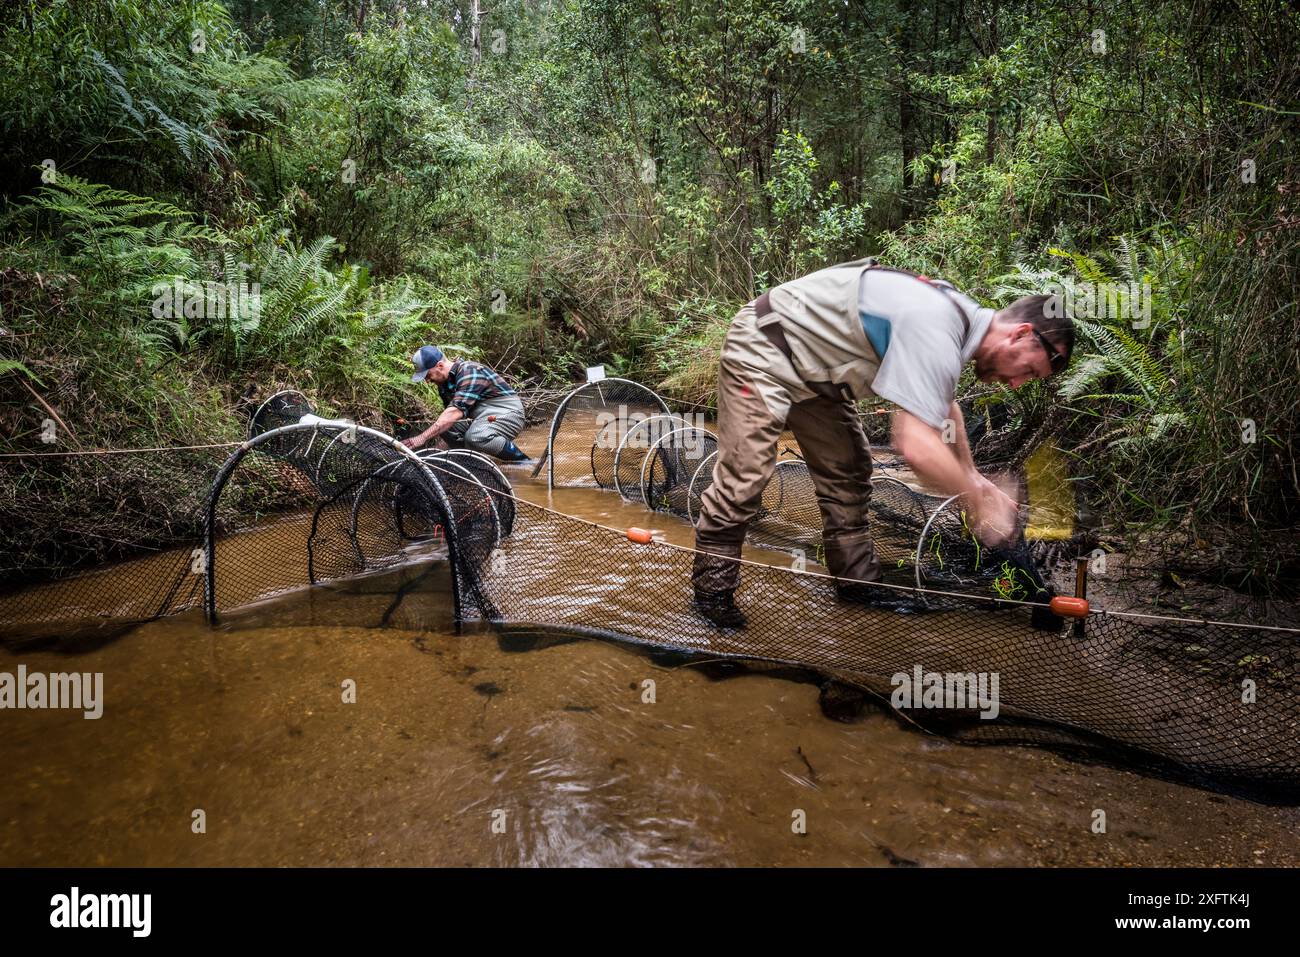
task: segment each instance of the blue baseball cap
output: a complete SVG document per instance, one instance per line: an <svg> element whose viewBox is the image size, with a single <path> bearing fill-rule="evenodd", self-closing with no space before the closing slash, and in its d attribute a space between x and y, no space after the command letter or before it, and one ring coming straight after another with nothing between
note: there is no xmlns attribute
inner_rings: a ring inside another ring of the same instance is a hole
<svg viewBox="0 0 1300 957"><path fill-rule="evenodd" d="M424 345L412 355L412 361L416 371L411 380L416 383L423 381L427 372L444 358L444 354L438 347L431 345Z"/></svg>

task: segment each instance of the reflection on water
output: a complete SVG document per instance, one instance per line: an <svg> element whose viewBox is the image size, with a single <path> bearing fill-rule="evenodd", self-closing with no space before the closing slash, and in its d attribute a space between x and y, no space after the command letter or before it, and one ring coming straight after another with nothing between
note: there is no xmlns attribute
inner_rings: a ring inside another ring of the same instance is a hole
<svg viewBox="0 0 1300 957"><path fill-rule="evenodd" d="M701 665L612 643L522 631L453 633L446 565L436 559L395 572L293 593L230 617L213 630L192 613L138 627L113 641L0 655L0 670L104 672L104 717L88 722L77 712L1 710L0 865L599 864L821 865L1072 864L1292 864L1300 862L1297 809L1267 807L1027 749L964 747L906 728L878 711L847 725L822 716L816 685L728 665ZM690 542L689 528L593 489L547 490L511 469L522 495L606 525L655 525L669 541ZM1096 807L1107 812L1108 834L1090 830ZM204 811L207 833L192 833L193 811ZM807 833L791 828L802 815Z"/></svg>

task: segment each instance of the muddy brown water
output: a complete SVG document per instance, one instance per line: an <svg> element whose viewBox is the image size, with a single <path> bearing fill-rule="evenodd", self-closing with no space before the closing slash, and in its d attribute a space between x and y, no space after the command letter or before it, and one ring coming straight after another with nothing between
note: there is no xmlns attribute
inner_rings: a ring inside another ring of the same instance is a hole
<svg viewBox="0 0 1300 957"><path fill-rule="evenodd" d="M847 725L823 716L816 686L741 669L730 675L591 638L524 647L490 631L454 632L446 564L433 559L392 573L298 591L231 616L214 629L193 612L142 625L99 645L0 653L0 672L103 672L104 716L87 721L79 711L0 710L0 865L1080 865L1287 865L1300 863L1300 808L1269 806L1030 748L959 745L899 724L881 711ZM690 542L688 526L595 489L547 489L519 468L508 470L522 497L610 526L650 525L669 541ZM1105 833L1096 833L1097 811L1105 811ZM355 703L344 701L344 685L355 686ZM789 560L755 549L757 560Z"/></svg>

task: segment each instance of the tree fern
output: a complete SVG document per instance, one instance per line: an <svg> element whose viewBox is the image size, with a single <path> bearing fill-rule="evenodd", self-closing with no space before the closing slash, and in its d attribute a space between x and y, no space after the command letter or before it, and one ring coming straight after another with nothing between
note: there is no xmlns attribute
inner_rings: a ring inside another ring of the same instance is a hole
<svg viewBox="0 0 1300 957"><path fill-rule="evenodd" d="M1076 359L1058 385L1058 393L1069 402L1082 397L1095 398L1084 395L1110 373L1110 363L1104 356L1090 355Z"/></svg>
<svg viewBox="0 0 1300 957"><path fill-rule="evenodd" d="M1117 363L1117 369L1132 381L1139 384L1148 398L1155 402L1166 394L1168 383L1168 377L1162 365L1148 348L1141 343L1126 329L1121 325L1115 324L1107 327L1107 331L1113 335L1123 350L1121 359Z"/></svg>
<svg viewBox="0 0 1300 957"><path fill-rule="evenodd" d="M298 336L314 331L315 327L325 319L338 313L352 290L347 283L340 283L331 290L322 290L311 305L299 313L291 323L293 331Z"/></svg>
<svg viewBox="0 0 1300 957"><path fill-rule="evenodd" d="M0 376L10 372L17 372L40 384L41 380L23 363L17 360L7 359L0 358Z"/></svg>
<svg viewBox="0 0 1300 957"><path fill-rule="evenodd" d="M1087 403L1097 414L1109 414L1108 407L1115 402L1131 406L1135 417L1102 439L1108 448L1125 455L1171 439L1189 423L1185 414L1177 409L1172 372L1182 360L1182 340L1175 328L1158 338L1155 331L1170 320L1171 308L1161 291L1161 270L1176 258L1164 244L1155 249L1120 235L1112 254L1092 255L1052 248L1049 254L1071 262L1073 274L1018 264L1013 272L997 279L995 290L1000 299L1052 291L1074 302L1082 288L1095 291L1118 286L1122 291L1117 299L1121 305L1136 306L1130 296L1132 282L1152 296L1150 331L1136 330L1131 323L1105 310L1103 318L1073 317L1077 341L1073 363L1058 385L1059 394L1067 401Z"/></svg>

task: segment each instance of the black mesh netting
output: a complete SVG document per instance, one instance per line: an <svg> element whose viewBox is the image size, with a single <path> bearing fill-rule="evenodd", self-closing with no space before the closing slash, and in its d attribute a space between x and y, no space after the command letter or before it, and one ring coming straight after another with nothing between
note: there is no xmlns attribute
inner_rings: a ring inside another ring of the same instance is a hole
<svg viewBox="0 0 1300 957"><path fill-rule="evenodd" d="M843 603L826 577L768 566L747 566L738 598L751 622L743 631L719 632L690 610L690 553L665 544L634 545L610 532L535 506L523 506L519 532L507 542L482 589L496 601L500 619L590 631L713 656L734 656L813 668L835 679L828 687L890 697L894 674L999 675L1000 721L966 720L960 709L903 709L908 717L962 739L1039 743L1131 754L1134 759L1204 776L1292 788L1300 786L1300 748L1296 746L1300 707L1297 632L1096 612L1079 625L1061 620L1042 607L1054 593L1029 544L993 549L979 544L959 504L924 493L893 477L873 478L872 529L886 578L878 593L897 597L905 585L917 599L903 613ZM580 478L576 455L569 482L617 489L625 498L696 521L701 495L711 482L717 443L711 432L667 412L654 416L605 403L597 423L555 418L551 447L588 449L592 476ZM747 534L751 544L795 551L821 562L821 520L812 475L796 451L785 449ZM511 574L499 595L496 577L506 568L526 567L533 587ZM532 590L548 595L543 616L528 604ZM611 460L593 451L611 444L617 449Z"/></svg>
<svg viewBox="0 0 1300 957"><path fill-rule="evenodd" d="M0 590L0 636L10 640L32 641L80 632L100 631L118 624L146 621L202 604L206 561L201 541L187 546L69 576L38 585ZM228 522L237 511L252 519L290 509L310 485L311 463L319 462L322 449L320 433L310 430L301 432L279 432L259 446L259 456L294 465L294 469L252 467L244 471L222 508L220 518ZM302 393L287 389L268 397L250 410L248 433L250 439L295 423L316 411Z"/></svg>
<svg viewBox="0 0 1300 957"><path fill-rule="evenodd" d="M453 552L459 579L454 593L484 608L491 606L466 574L483 562L512 527L515 517L513 499L496 495L511 488L494 464L470 451L431 451L419 457L402 449L391 437L347 423L318 419L299 395L278 421L261 418L265 405L254 415L251 440L224 464L212 486L206 519L207 539L189 546L55 582L0 594L0 638L26 642L148 620L202 606L211 617L314 584L447 559Z"/></svg>
<svg viewBox="0 0 1300 957"><path fill-rule="evenodd" d="M261 402L249 416L248 437L251 439L266 432L272 431L288 425L298 424L304 416L315 414L316 410L309 400L301 393L295 390L284 390L274 394Z"/></svg>
<svg viewBox="0 0 1300 957"><path fill-rule="evenodd" d="M484 620L543 625L716 657L733 657L813 668L838 684L888 701L895 690L894 675L921 676L916 705L900 709L907 718L961 740L1044 744L1126 756L1131 761L1213 779L1291 791L1300 787L1300 656L1296 632L1152 620L1115 614L1092 613L1077 634L1072 622L1050 631L1032 627L1030 607L971 596L929 595L929 611L901 613L840 601L829 578L814 573L746 562L737 599L750 619L745 629L722 631L697 616L691 608L691 550L663 543L635 544L622 534L518 500L516 526L492 560L479 566L477 587L493 609ZM925 708L921 691L931 675L996 682L997 720L981 719L971 708Z"/></svg>
<svg viewBox="0 0 1300 957"><path fill-rule="evenodd" d="M171 550L40 584L0 590L0 643L19 646L89 632L102 632L199 606L203 595L203 551L198 542L191 547Z"/></svg>
<svg viewBox="0 0 1300 957"><path fill-rule="evenodd" d="M654 445L667 435L686 426L685 420L679 414L660 414L632 420L626 424L614 456L612 472L612 488L628 501L644 501L643 474L649 452ZM606 489L611 485L605 483L606 475L596 474L596 482Z"/></svg>
<svg viewBox="0 0 1300 957"><path fill-rule="evenodd" d="M209 541L211 568L206 594L210 616L303 586L452 557L459 572L470 576L459 583L458 594L488 609L491 603L477 592L472 574L508 532L515 519L513 501L492 496L510 487L491 463L473 453L433 451L417 456L402 449L391 437L346 423L318 421L262 436L262 442L227 464L213 486ZM243 497L260 478L295 491L294 500L281 505L267 521L242 509L223 509L229 497ZM270 568L265 555L278 557Z"/></svg>
<svg viewBox="0 0 1300 957"><path fill-rule="evenodd" d="M594 418L575 412L558 417L551 448L586 449L590 472L584 481L576 476L577 464L566 469L566 484L595 486L616 491L626 500L641 502L652 510L669 512L696 524L702 495L712 482L717 453L717 435L679 412L648 415L624 402L602 405ZM873 480L871 519L886 581L1019 600L1048 601L1052 595L1050 584L1039 570L1029 545L993 549L979 544L959 504L917 490L894 478L877 475ZM822 521L814 479L796 450L784 448L762 496L760 508L746 533L752 544L789 551L823 564ZM586 387L573 395L587 405Z"/></svg>
<svg viewBox="0 0 1300 957"><path fill-rule="evenodd" d="M667 511L682 517L698 511L699 502L691 500L692 482L706 459L712 460L715 456L718 444L715 435L707 429L696 427L683 427L666 432L656 439L644 456L640 479L641 499L649 507L658 511Z"/></svg>

